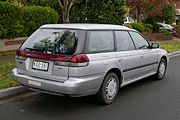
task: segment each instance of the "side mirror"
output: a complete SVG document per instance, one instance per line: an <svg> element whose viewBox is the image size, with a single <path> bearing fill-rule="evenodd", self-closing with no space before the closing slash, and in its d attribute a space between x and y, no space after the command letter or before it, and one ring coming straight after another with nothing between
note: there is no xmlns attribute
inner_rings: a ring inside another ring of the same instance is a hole
<svg viewBox="0 0 180 120"><path fill-rule="evenodd" d="M159 48L159 44L157 43L151 43L151 44L150 48L153 49Z"/></svg>

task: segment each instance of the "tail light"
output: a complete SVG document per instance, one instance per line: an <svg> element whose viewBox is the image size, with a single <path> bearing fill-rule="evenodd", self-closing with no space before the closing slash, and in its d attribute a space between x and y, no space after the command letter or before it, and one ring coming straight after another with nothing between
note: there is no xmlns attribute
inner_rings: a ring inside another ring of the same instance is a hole
<svg viewBox="0 0 180 120"><path fill-rule="evenodd" d="M55 61L55 64L58 65L64 66L77 67L83 67L88 65L89 64L89 60L87 56L84 54L79 54L77 55L76 55L70 58L66 61Z"/></svg>
<svg viewBox="0 0 180 120"><path fill-rule="evenodd" d="M26 53L22 52L18 50L16 52L16 59L25 61L27 58Z"/></svg>
<svg viewBox="0 0 180 120"><path fill-rule="evenodd" d="M87 56L84 54L79 54L72 57L68 56L62 56L49 54L37 53L29 52L25 52L18 50L17 50L16 54L16 58L22 60L24 60L25 61L28 57L33 58L45 60L50 60L55 61L55 63L54 61L55 65L66 66L76 67L80 67L87 66L89 64L89 60Z"/></svg>
<svg viewBox="0 0 180 120"><path fill-rule="evenodd" d="M70 66L75 67L80 67L87 66L89 64L89 60L87 56L84 54L80 54L73 56L70 60Z"/></svg>

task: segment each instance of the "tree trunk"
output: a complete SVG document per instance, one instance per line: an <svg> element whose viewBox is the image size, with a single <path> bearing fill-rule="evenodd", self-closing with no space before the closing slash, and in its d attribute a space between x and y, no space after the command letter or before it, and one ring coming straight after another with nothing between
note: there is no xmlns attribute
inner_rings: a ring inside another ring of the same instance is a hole
<svg viewBox="0 0 180 120"><path fill-rule="evenodd" d="M62 5L61 0L58 0L59 5L62 11L63 23L70 23L69 18L69 13L74 1L75 0L63 0L63 4Z"/></svg>
<svg viewBox="0 0 180 120"><path fill-rule="evenodd" d="M28 4L29 0L21 0L21 2L24 6L28 6Z"/></svg>
<svg viewBox="0 0 180 120"><path fill-rule="evenodd" d="M63 11L63 23L70 23L69 18L69 10L65 9Z"/></svg>
<svg viewBox="0 0 180 120"><path fill-rule="evenodd" d="M141 23L141 7L138 6L136 7L137 11L136 9L137 14L136 12L137 19L137 22L140 23Z"/></svg>

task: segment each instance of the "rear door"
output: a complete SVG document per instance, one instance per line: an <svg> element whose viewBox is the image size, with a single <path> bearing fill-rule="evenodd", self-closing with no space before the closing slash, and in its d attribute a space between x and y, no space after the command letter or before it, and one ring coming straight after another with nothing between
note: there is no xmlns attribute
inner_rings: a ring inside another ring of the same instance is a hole
<svg viewBox="0 0 180 120"><path fill-rule="evenodd" d="M113 31L109 30L110 31L106 30L102 31L96 30L90 30L92 31L87 31L87 37L85 49L85 52L89 59L89 65L86 67L84 67L76 69L74 68L70 68L70 75L75 76L96 75L94 74L106 74L107 70L114 64L115 66L115 61L116 59L114 49L114 36ZM76 74L73 74L74 73Z"/></svg>
<svg viewBox="0 0 180 120"><path fill-rule="evenodd" d="M155 50L154 49L150 49L150 43L140 34L136 32L132 32L131 30L130 35L131 35L134 42L135 46L137 50L137 52L140 57L141 63L139 69L141 70L141 74L142 76L150 74L156 72L156 70L158 63L157 55Z"/></svg>
<svg viewBox="0 0 180 120"><path fill-rule="evenodd" d="M140 76L140 72L138 68L140 66L140 62L139 55L135 49L135 47L131 38L128 32L126 31L115 31L116 44L117 48L116 56L117 58L117 64L120 69L121 71L122 69L124 76L123 74L124 78L124 82L127 82L135 79L139 77Z"/></svg>

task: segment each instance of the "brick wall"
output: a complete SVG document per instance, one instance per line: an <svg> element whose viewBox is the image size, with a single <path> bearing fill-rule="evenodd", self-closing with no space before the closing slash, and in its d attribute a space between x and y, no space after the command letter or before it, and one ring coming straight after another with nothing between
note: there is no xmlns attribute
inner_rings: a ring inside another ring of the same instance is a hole
<svg viewBox="0 0 180 120"><path fill-rule="evenodd" d="M171 35L165 35L158 33L144 32L143 35L150 41L156 41L169 40L173 40L173 36Z"/></svg>
<svg viewBox="0 0 180 120"><path fill-rule="evenodd" d="M0 51L4 51L15 50L19 48L22 44L22 42L23 44L28 37L19 37L21 38L10 39L6 39L0 40Z"/></svg>

